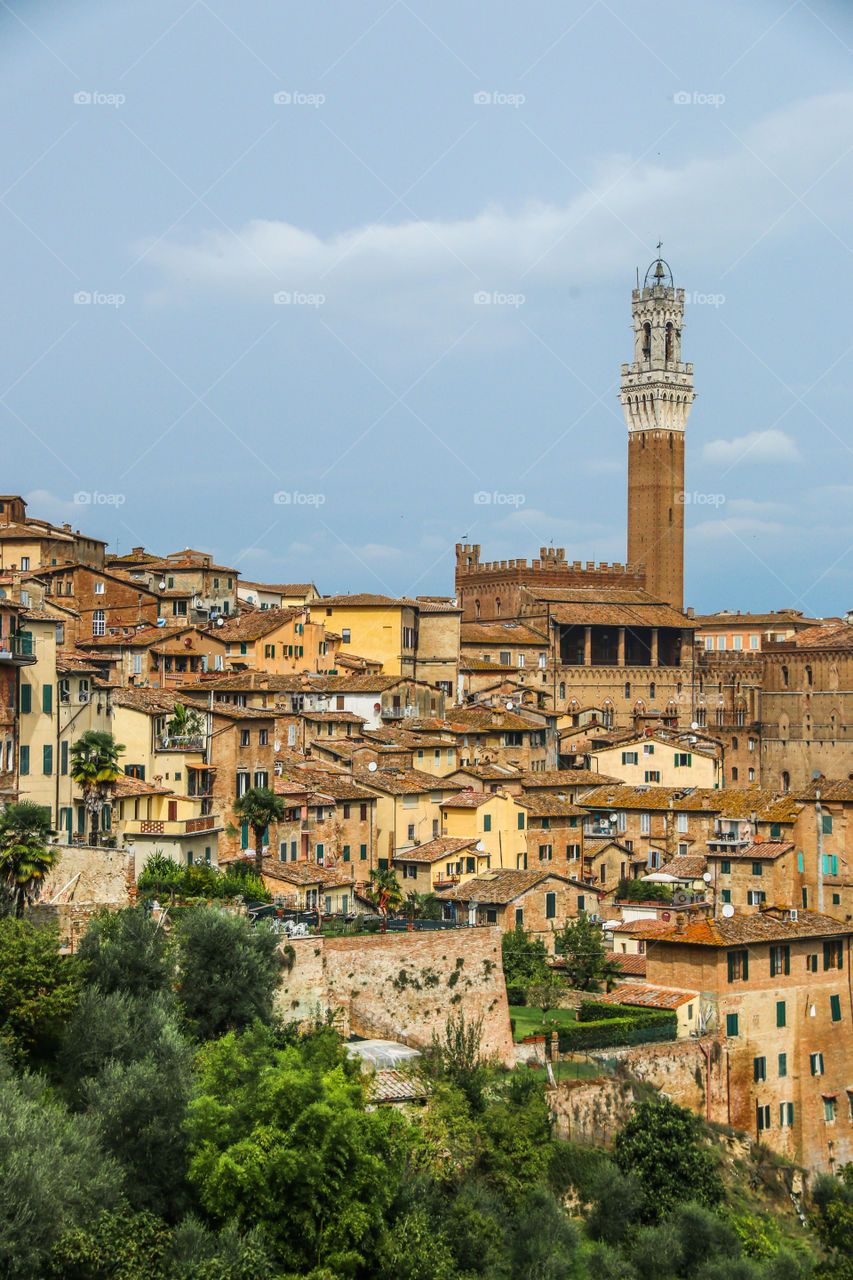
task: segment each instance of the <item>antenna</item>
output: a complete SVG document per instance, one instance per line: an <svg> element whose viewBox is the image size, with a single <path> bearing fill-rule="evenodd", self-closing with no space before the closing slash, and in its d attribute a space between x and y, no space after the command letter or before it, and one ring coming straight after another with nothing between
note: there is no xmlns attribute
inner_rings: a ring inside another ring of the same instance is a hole
<svg viewBox="0 0 853 1280"><path fill-rule="evenodd" d="M722 908L722 915L726 918L730 918L734 916L735 912L734 906L730 903L725 903Z"/></svg>

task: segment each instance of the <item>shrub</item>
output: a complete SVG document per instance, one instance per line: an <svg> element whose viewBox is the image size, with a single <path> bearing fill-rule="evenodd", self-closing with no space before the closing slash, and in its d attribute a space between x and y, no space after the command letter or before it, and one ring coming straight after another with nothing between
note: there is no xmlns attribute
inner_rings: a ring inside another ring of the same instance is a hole
<svg viewBox="0 0 853 1280"><path fill-rule="evenodd" d="M601 1005L591 1002L583 1002L578 1011L576 1022L559 1028L558 1043L560 1052L653 1042L675 1040L677 1035L677 1017L673 1011L643 1010L623 1006ZM590 1019L590 1010L595 1014L595 1020Z"/></svg>
<svg viewBox="0 0 853 1280"><path fill-rule="evenodd" d="M527 1005L527 991L525 986L517 984L511 984L506 987L508 1004L512 1006L523 1007Z"/></svg>

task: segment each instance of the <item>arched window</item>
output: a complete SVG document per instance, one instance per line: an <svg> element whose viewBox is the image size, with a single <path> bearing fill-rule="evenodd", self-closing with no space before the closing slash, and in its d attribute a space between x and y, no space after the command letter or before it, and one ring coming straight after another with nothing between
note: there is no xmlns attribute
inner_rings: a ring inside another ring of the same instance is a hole
<svg viewBox="0 0 853 1280"><path fill-rule="evenodd" d="M642 352L643 358L648 359L650 358L651 350L651 326L649 322L643 323L643 341Z"/></svg>
<svg viewBox="0 0 853 1280"><path fill-rule="evenodd" d="M735 736L733 736L731 744L733 750L738 750L738 738Z"/></svg>
<svg viewBox="0 0 853 1280"><path fill-rule="evenodd" d="M665 360L670 361L673 357L673 326L671 323L667 323L665 329Z"/></svg>
<svg viewBox="0 0 853 1280"><path fill-rule="evenodd" d="M559 696L561 700L564 700L566 695L566 687L565 682L561 682L559 686Z"/></svg>
<svg viewBox="0 0 853 1280"><path fill-rule="evenodd" d="M781 777L781 787L783 792L787 793L790 788L790 775L788 771L783 771Z"/></svg>
<svg viewBox="0 0 853 1280"><path fill-rule="evenodd" d="M497 618L501 616L502 606L500 598L496 598L495 604L496 614Z"/></svg>
<svg viewBox="0 0 853 1280"><path fill-rule="evenodd" d="M624 697L629 700L631 693L631 686L629 681L626 681L624 687Z"/></svg>
<svg viewBox="0 0 853 1280"><path fill-rule="evenodd" d="M654 698L656 694L656 687L655 682L650 682L649 687L649 695L650 699Z"/></svg>
<svg viewBox="0 0 853 1280"><path fill-rule="evenodd" d="M479 600L475 600L474 605L475 603L475 614L476 618L480 618L481 614L481 606Z"/></svg>
<svg viewBox="0 0 853 1280"><path fill-rule="evenodd" d="M605 726L609 727L612 726L613 720L613 708L610 700L606 699L604 703L603 714Z"/></svg>
<svg viewBox="0 0 853 1280"><path fill-rule="evenodd" d="M781 670L781 675L782 679L783 687L788 687L789 681L789 674L787 666L782 665Z"/></svg>
<svg viewBox="0 0 853 1280"><path fill-rule="evenodd" d="M706 709L704 705L696 709L696 719L697 725L701 728L705 728L706 724Z"/></svg>
<svg viewBox="0 0 853 1280"><path fill-rule="evenodd" d="M805 668L805 677L806 685L810 688L813 684L813 675L812 668L809 664Z"/></svg>

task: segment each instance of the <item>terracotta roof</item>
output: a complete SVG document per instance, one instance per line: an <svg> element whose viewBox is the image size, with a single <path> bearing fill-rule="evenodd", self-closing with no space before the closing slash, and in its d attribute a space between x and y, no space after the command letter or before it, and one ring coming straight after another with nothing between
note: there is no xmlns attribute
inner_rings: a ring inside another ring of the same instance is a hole
<svg viewBox="0 0 853 1280"><path fill-rule="evenodd" d="M484 904L504 905L541 882L551 878L567 881L565 877L548 870L524 870L498 869L484 873L465 882L440 891L437 895L442 899L468 902L473 900Z"/></svg>
<svg viewBox="0 0 853 1280"><path fill-rule="evenodd" d="M454 770L451 776L455 778L458 773L471 776L483 781L495 782L506 781L520 781L524 776L521 770L512 765L495 762L480 765L470 765L460 766Z"/></svg>
<svg viewBox="0 0 853 1280"><path fill-rule="evenodd" d="M845 935L853 934L853 927L826 915L814 911L798 909L796 921L767 910L754 914L736 914L729 918L705 918L686 924L680 931L670 925L654 939L655 943L661 942L720 947L768 942L782 942L791 939Z"/></svg>
<svg viewBox="0 0 853 1280"><path fill-rule="evenodd" d="M585 795L579 802L588 809L634 809L646 811L663 810L705 812L728 819L747 819L754 813L761 822L793 822L802 808L791 795L778 795L773 791L756 787L727 790L693 787L634 786L618 784L601 786Z"/></svg>
<svg viewBox="0 0 853 1280"><path fill-rule="evenodd" d="M113 787L113 795L117 799L157 794L174 795L173 791L162 786L122 774L116 781Z"/></svg>
<svg viewBox="0 0 853 1280"><path fill-rule="evenodd" d="M276 795L285 799L298 797L307 798L308 792L308 788L303 784L295 783L279 777L274 777L274 791Z"/></svg>
<svg viewBox="0 0 853 1280"><path fill-rule="evenodd" d="M384 1103L421 1101L429 1097L430 1089L428 1083L416 1073L405 1073L395 1069L383 1069L376 1070L367 1086L368 1097L371 1102L379 1104Z"/></svg>
<svg viewBox="0 0 853 1280"><path fill-rule="evenodd" d="M594 858L606 848L610 846L614 846L626 853L630 853L626 846L616 837L588 837L584 837L583 846L584 857L590 857ZM639 860L646 862L648 857L643 854Z"/></svg>
<svg viewBox="0 0 853 1280"><path fill-rule="evenodd" d="M441 802L441 807L460 809L470 808L472 809L480 807L495 798L495 793L480 791L466 791L444 798Z"/></svg>
<svg viewBox="0 0 853 1280"><path fill-rule="evenodd" d="M450 789L447 780L415 769L379 769L374 772L359 768L353 771L359 782L390 794L419 794L424 792L445 791Z"/></svg>
<svg viewBox="0 0 853 1280"><path fill-rule="evenodd" d="M670 929L670 924L655 918L640 918L632 921L625 921L613 927L609 932L622 934L647 936L654 934L667 933Z"/></svg>
<svg viewBox="0 0 853 1280"><path fill-rule="evenodd" d="M312 886L317 885L327 888L353 884L353 876L337 868L325 867L313 861L284 862L268 857L263 860L263 875L296 886ZM253 867L255 863L254 855L245 854L221 860L220 865L243 862Z"/></svg>
<svg viewBox="0 0 853 1280"><path fill-rule="evenodd" d="M639 977L646 977L646 956L642 954L612 953L610 958L626 976Z"/></svg>
<svg viewBox="0 0 853 1280"><path fill-rule="evenodd" d="M699 998L699 992L640 984L625 984L620 985L609 993L592 997L596 1002L614 1005L625 1005L664 1010L674 1010Z"/></svg>
<svg viewBox="0 0 853 1280"><path fill-rule="evenodd" d="M316 600L311 602L314 608L329 607L374 607L393 608L402 607L419 608L417 599L391 597L378 594L366 593L358 593L351 595L323 596Z"/></svg>
<svg viewBox="0 0 853 1280"><path fill-rule="evenodd" d="M410 726L413 731L439 731L457 734L499 732L514 730L529 732L539 727L515 712L491 707L477 706L464 708L454 708L448 711L445 718L431 717L413 719Z"/></svg>
<svg viewBox="0 0 853 1280"><path fill-rule="evenodd" d="M824 620L804 617L800 612L781 610L777 612L761 613L746 613L723 611L708 615L695 615L693 621L696 626L706 629L725 629L743 627L778 627L783 629L791 627L803 628L818 625Z"/></svg>
<svg viewBox="0 0 853 1280"><path fill-rule="evenodd" d="M525 772L520 775L525 790L565 786L590 785L594 787L602 785L621 785L620 779L601 774L597 771L585 769L564 769L539 772Z"/></svg>
<svg viewBox="0 0 853 1280"><path fill-rule="evenodd" d="M99 670L97 661L72 654L64 653L56 653L56 668L57 674L83 674Z"/></svg>
<svg viewBox="0 0 853 1280"><path fill-rule="evenodd" d="M547 793L526 794L516 797L516 803L528 810L529 816L587 816L586 811L557 795Z"/></svg>
<svg viewBox="0 0 853 1280"><path fill-rule="evenodd" d="M506 672L516 670L512 664L506 664L494 663L482 658L474 657L468 657L464 655L460 657L459 666L459 671L473 671L496 672L502 671Z"/></svg>
<svg viewBox="0 0 853 1280"><path fill-rule="evenodd" d="M709 857L734 861L747 861L774 860L794 850L796 844L792 841L768 841L755 843L742 849L717 848L714 852L709 852ZM668 864L663 870L669 870Z"/></svg>
<svg viewBox="0 0 853 1280"><path fill-rule="evenodd" d="M152 714L164 715L173 713L176 704L181 700L176 693L170 690L131 687L115 688L111 699L114 706L126 707Z"/></svg>
<svg viewBox="0 0 853 1280"><path fill-rule="evenodd" d="M303 719L311 721L338 722L362 725L366 722L365 717L361 717L350 711L338 710L329 710L317 711L307 710L299 713Z"/></svg>
<svg viewBox="0 0 853 1280"><path fill-rule="evenodd" d="M356 784L347 774L306 767L291 767L285 767L285 777L276 780L283 783L288 781L319 791L335 800L345 801L374 801L376 797L373 793Z"/></svg>
<svg viewBox="0 0 853 1280"><path fill-rule="evenodd" d="M686 855L678 855L661 867L661 871L681 879L691 880L701 878L706 870L706 858L702 855L684 854Z"/></svg>
<svg viewBox="0 0 853 1280"><path fill-rule="evenodd" d="M846 623L832 623L827 625L806 628L790 639L787 643L801 649L853 649L853 625Z"/></svg>
<svg viewBox="0 0 853 1280"><path fill-rule="evenodd" d="M853 801L853 779L834 779L820 778L810 782L808 786L794 793L797 800L813 802L819 796L822 801L835 802L848 802Z"/></svg>
<svg viewBox="0 0 853 1280"><path fill-rule="evenodd" d="M477 842L476 837L468 839L460 838L439 837L424 844L398 849L392 857L395 862L433 863L467 848L475 846Z"/></svg>
<svg viewBox="0 0 853 1280"><path fill-rule="evenodd" d="M486 621L462 622L460 630L461 644L489 644L497 646L530 645L540 647L548 645L548 635L528 625L512 621L504 621L498 620Z"/></svg>
<svg viewBox="0 0 853 1280"><path fill-rule="evenodd" d="M693 620L642 591L621 591L606 589L535 589L534 599L551 601L550 614L552 621L567 626L592 625L624 626L633 629L639 627L664 627L693 630L695 626Z"/></svg>
<svg viewBox="0 0 853 1280"><path fill-rule="evenodd" d="M258 610L244 614L225 623L216 633L218 638L226 642L246 642L257 639L277 629L285 623L304 614L304 609L300 605L291 608Z"/></svg>
<svg viewBox="0 0 853 1280"><path fill-rule="evenodd" d="M269 584L251 581L241 578L239 584L240 588L247 588L284 596L303 596L316 590L314 583L289 583Z"/></svg>

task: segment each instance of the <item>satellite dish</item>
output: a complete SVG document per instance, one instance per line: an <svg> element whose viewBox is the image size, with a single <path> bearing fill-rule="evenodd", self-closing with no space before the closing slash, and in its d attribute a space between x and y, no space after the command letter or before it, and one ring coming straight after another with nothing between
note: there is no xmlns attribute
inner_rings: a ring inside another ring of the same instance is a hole
<svg viewBox="0 0 853 1280"><path fill-rule="evenodd" d="M376 772L378 767L376 761L369 761L367 768L370 773Z"/></svg>
<svg viewBox="0 0 853 1280"><path fill-rule="evenodd" d="M224 624L224 620L222 617L218 617L216 623L217 627L222 627Z"/></svg>
<svg viewBox="0 0 853 1280"><path fill-rule="evenodd" d="M818 780L822 776L820 770L813 770L812 775L813 780Z"/></svg>
<svg viewBox="0 0 853 1280"><path fill-rule="evenodd" d="M159 582L158 586L160 590L165 590L166 586L166 582L165 579L161 579Z"/></svg>
<svg viewBox="0 0 853 1280"><path fill-rule="evenodd" d="M735 912L734 907L731 903L725 903L722 908L722 915L726 918L732 918Z"/></svg>
<svg viewBox="0 0 853 1280"><path fill-rule="evenodd" d="M276 752L280 751L282 746L281 741L277 740L274 743L274 749Z"/></svg>
<svg viewBox="0 0 853 1280"><path fill-rule="evenodd" d="M477 842L476 847L477 852L484 852L485 848L484 842L481 840Z"/></svg>
<svg viewBox="0 0 853 1280"><path fill-rule="evenodd" d="M707 884L711 882L712 878L711 873L706 871L702 877L703 881Z"/></svg>
<svg viewBox="0 0 853 1280"><path fill-rule="evenodd" d="M695 731L699 729L699 724L696 720L691 723L691 729Z"/></svg>
<svg viewBox="0 0 853 1280"><path fill-rule="evenodd" d="M617 820L617 814L614 812L609 815L609 821L615 823Z"/></svg>
<svg viewBox="0 0 853 1280"><path fill-rule="evenodd" d="M513 705L512 701L507 701L505 705L507 710L513 710Z"/></svg>

